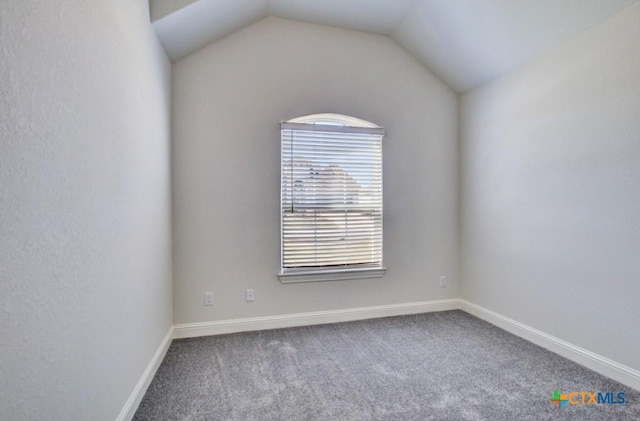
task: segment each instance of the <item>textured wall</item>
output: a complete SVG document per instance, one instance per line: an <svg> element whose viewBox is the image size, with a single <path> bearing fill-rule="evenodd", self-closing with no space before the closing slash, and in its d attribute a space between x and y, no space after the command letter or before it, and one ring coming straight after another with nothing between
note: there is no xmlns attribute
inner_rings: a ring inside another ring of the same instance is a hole
<svg viewBox="0 0 640 421"><path fill-rule="evenodd" d="M462 224L463 298L636 369L640 367L640 232L640 4L630 8L588 31L544 57L495 82L464 95L462 99Z"/></svg>
<svg viewBox="0 0 640 421"><path fill-rule="evenodd" d="M43 420L115 420L171 324L171 276L169 120L170 65L150 29L146 0L89 1L65 0L50 2L24 0L0 2L0 419L4 421Z"/></svg>
<svg viewBox="0 0 640 421"><path fill-rule="evenodd" d="M457 297L457 96L389 38L269 17L179 61L173 65L174 137L173 156L174 218L174 322L182 323L345 308ZM388 129L384 144L384 249L387 272L385 278L281 285L276 275L279 269L280 122L297 116L321 112L334 112L364 118ZM256 302L244 303L244 288L256 289ZM204 291L214 292L215 306L203 307ZM451 284L448 289L438 288L438 276L449 275Z"/></svg>

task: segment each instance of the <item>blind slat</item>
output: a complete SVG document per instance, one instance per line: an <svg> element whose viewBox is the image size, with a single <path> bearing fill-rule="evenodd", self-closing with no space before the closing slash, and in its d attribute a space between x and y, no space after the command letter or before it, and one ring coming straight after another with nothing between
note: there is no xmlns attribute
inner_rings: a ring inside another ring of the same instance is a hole
<svg viewBox="0 0 640 421"><path fill-rule="evenodd" d="M320 125L301 123L293 123L285 122L280 125L283 132L291 131L292 132L303 133L307 132L318 133L322 132L339 133L359 133L374 136L381 136L385 133L383 128L355 127L324 125Z"/></svg>

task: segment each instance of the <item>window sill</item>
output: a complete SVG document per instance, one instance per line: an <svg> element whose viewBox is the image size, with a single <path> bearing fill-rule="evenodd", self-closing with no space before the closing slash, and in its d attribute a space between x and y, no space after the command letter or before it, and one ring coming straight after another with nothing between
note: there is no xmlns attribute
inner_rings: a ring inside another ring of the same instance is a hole
<svg viewBox="0 0 640 421"><path fill-rule="evenodd" d="M351 269L328 271L299 271L283 273L278 274L281 283L297 283L308 282L331 281L370 278L378 278L383 276L387 268L365 268L363 269Z"/></svg>

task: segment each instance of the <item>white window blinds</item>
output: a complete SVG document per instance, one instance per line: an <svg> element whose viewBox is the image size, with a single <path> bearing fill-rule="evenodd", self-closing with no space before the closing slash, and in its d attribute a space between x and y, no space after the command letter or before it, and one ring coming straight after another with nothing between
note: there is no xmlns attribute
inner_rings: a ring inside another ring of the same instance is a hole
<svg viewBox="0 0 640 421"><path fill-rule="evenodd" d="M309 124L288 122L281 125L281 189L282 273L306 271L336 271L382 267L382 139L385 129L369 127L353 127L330 124Z"/></svg>

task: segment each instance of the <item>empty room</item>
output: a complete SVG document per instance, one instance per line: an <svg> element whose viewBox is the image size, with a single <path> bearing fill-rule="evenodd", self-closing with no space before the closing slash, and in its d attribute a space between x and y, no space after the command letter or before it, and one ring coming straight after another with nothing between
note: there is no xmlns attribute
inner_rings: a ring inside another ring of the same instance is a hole
<svg viewBox="0 0 640 421"><path fill-rule="evenodd" d="M0 421L14 421L527 420L640 420L640 0L106 0L0 0Z"/></svg>

